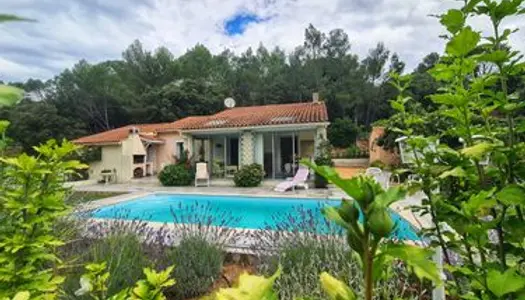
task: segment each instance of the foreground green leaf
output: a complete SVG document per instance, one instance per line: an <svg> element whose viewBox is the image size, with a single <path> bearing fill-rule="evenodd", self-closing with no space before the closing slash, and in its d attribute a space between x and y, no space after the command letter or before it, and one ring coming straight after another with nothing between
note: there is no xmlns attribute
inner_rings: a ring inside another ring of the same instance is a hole
<svg viewBox="0 0 525 300"><path fill-rule="evenodd" d="M24 92L22 89L16 87L5 85L0 84L0 107L5 106L11 106L17 103L23 98Z"/></svg>
<svg viewBox="0 0 525 300"><path fill-rule="evenodd" d="M507 186L500 191L496 194L496 198L501 202L507 205L525 205L525 188L516 184L512 184Z"/></svg>
<svg viewBox="0 0 525 300"><path fill-rule="evenodd" d="M215 296L217 300L277 300L277 296L273 289L273 285L276 279L280 276L282 270L280 266L276 273L268 278L261 276L250 275L246 273L242 274L239 278L239 282L237 287L232 288L220 289Z"/></svg>
<svg viewBox="0 0 525 300"><path fill-rule="evenodd" d="M444 172L439 176L439 177L443 179L449 177L465 177L466 175L466 173L464 169L460 167L456 167L452 169Z"/></svg>
<svg viewBox="0 0 525 300"><path fill-rule="evenodd" d="M510 293L519 291L525 287L525 277L521 276L513 269L508 269L506 272L502 273L496 270L492 269L488 271L487 278L487 285L491 292L498 297L501 297Z"/></svg>
<svg viewBox="0 0 525 300"><path fill-rule="evenodd" d="M30 22L34 22L35 20L33 19L25 18L10 14L0 14L0 23L4 22L21 21Z"/></svg>
<svg viewBox="0 0 525 300"><path fill-rule="evenodd" d="M446 51L449 55L456 56L460 57L465 56L475 49L481 37L479 33L472 30L471 27L466 27L461 30L461 32L455 36L448 42L446 47Z"/></svg>
<svg viewBox="0 0 525 300"><path fill-rule="evenodd" d="M319 166L313 163L308 160L302 160L301 163L311 168L330 182L336 185L340 188L349 196L358 201L364 197L364 191L360 187L358 180L358 176L351 179L342 179L337 172L333 168L326 166Z"/></svg>
<svg viewBox="0 0 525 300"><path fill-rule="evenodd" d="M333 221L338 225L344 228L348 228L348 224L346 222L340 215L339 211L334 207L329 206L322 209L322 212L325 217L329 220Z"/></svg>
<svg viewBox="0 0 525 300"><path fill-rule="evenodd" d="M400 259L413 269L414 273L421 279L425 278L430 280L437 284L441 284L441 277L436 265L431 261L432 251L416 246L399 244L390 244L385 247L386 248L381 254L393 257L394 258Z"/></svg>
<svg viewBox="0 0 525 300"><path fill-rule="evenodd" d="M447 29L450 32L454 34L458 32L464 25L465 21L465 17L462 11L457 9L451 9L445 14L441 16L441 18L440 23L444 25Z"/></svg>
<svg viewBox="0 0 525 300"><path fill-rule="evenodd" d="M488 142L483 142L467 148L461 150L461 153L470 158L480 159L484 157L484 155L491 151L494 145Z"/></svg>
<svg viewBox="0 0 525 300"><path fill-rule="evenodd" d="M391 204L395 202L403 199L406 195L406 190L404 187L400 186L394 186L396 187L391 187L383 193L380 194L376 196L375 202L380 205L386 208L390 206Z"/></svg>
<svg viewBox="0 0 525 300"><path fill-rule="evenodd" d="M446 93L444 94L439 94L433 95L430 97L435 103L448 105L453 106L461 106L465 105L468 101L468 98L464 96L455 94Z"/></svg>
<svg viewBox="0 0 525 300"><path fill-rule="evenodd" d="M30 293L26 291L22 291L24 292L18 292L14 297L12 300L29 300L30 298Z"/></svg>
<svg viewBox="0 0 525 300"><path fill-rule="evenodd" d="M320 281L324 291L332 300L353 300L357 299L355 294L350 287L341 281L335 278L326 272L323 272L320 276Z"/></svg>

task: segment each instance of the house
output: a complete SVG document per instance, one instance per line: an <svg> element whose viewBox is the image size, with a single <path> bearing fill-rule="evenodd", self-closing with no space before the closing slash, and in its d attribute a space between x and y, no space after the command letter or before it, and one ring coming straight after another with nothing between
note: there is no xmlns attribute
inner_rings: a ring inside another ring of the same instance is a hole
<svg viewBox="0 0 525 300"><path fill-rule="evenodd" d="M300 158L313 158L320 142L326 138L326 129L329 124L325 103L318 100L318 95L314 94L313 101L299 103L228 108L213 115L203 116L191 116L169 123L130 125L74 140L76 144L101 148L100 160L90 164L90 177L99 178L102 171L111 171L115 173L117 182L126 182L133 178L157 174L164 166L174 163L186 150L195 161L206 161L213 176L231 176L240 166L256 163L263 165L267 178L279 178L292 175L297 167Z"/></svg>

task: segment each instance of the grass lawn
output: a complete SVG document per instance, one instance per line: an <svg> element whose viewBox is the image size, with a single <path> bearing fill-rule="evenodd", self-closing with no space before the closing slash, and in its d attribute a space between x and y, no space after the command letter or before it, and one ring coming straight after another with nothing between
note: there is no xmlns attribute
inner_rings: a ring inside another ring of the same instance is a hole
<svg viewBox="0 0 525 300"><path fill-rule="evenodd" d="M127 193L121 192L101 192L79 191L75 191L67 198L67 202L70 204L76 204L89 202L97 200L120 195Z"/></svg>

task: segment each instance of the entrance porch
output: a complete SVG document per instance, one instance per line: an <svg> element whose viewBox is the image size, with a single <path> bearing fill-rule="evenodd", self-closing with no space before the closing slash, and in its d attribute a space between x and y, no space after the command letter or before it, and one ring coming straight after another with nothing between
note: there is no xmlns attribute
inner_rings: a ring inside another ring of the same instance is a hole
<svg viewBox="0 0 525 300"><path fill-rule="evenodd" d="M195 160L207 162L210 174L216 178L231 178L240 167L254 163L262 165L267 179L279 179L293 176L298 168L301 159L313 159L320 141L326 138L326 127L310 127L305 126L293 128L289 127L282 128L235 131L225 131L191 132L191 148L190 152Z"/></svg>

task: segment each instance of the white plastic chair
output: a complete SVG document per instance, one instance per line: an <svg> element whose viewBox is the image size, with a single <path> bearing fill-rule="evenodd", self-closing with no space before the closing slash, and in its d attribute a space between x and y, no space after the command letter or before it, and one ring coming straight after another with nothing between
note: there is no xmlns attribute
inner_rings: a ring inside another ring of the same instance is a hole
<svg viewBox="0 0 525 300"><path fill-rule="evenodd" d="M365 174L366 175L375 176L373 175L381 174L383 171L379 168L375 167L371 167L366 169Z"/></svg>
<svg viewBox="0 0 525 300"><path fill-rule="evenodd" d="M308 189L308 185L306 182L308 178L309 174L309 169L304 167L299 167L298 171L292 179L282 182L275 187L274 191L283 192L284 192L290 189L295 190L296 187L302 187L307 190Z"/></svg>
<svg viewBox="0 0 525 300"><path fill-rule="evenodd" d="M196 166L195 185L196 187L199 186L199 180L207 182L205 186L210 186L210 178L207 167L207 163L197 163Z"/></svg>

